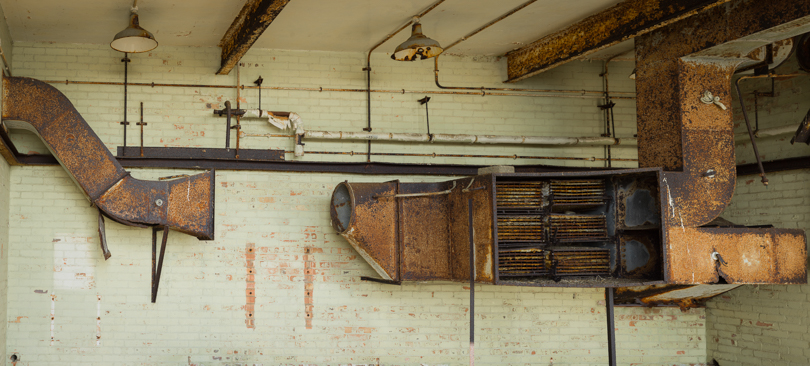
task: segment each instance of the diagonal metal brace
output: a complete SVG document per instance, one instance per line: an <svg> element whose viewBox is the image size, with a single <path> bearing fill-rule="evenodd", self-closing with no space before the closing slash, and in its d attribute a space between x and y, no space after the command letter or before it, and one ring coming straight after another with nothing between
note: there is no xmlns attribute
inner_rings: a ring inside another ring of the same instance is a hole
<svg viewBox="0 0 810 366"><path fill-rule="evenodd" d="M151 302L155 303L160 280L161 273L165 251L169 230L167 227L153 227L152 238L152 283ZM157 233L159 230L163 230L163 235L159 260L157 258Z"/></svg>
<svg viewBox="0 0 810 366"><path fill-rule="evenodd" d="M98 229L100 240L100 244L103 255L105 260L107 260L112 256L108 248L106 238L105 221L101 210L99 210L98 221Z"/></svg>

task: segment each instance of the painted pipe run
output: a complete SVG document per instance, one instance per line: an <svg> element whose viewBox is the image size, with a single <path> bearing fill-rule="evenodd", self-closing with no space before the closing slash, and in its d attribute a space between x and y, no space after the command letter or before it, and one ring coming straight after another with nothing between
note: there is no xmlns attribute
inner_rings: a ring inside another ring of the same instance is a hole
<svg viewBox="0 0 810 366"><path fill-rule="evenodd" d="M623 146L636 146L636 138L588 137L558 137L524 136L478 135L456 134L431 134L409 133L384 133L362 132L328 131L305 131L304 138L326 140L375 141L453 143L480 144L517 144L543 146L577 145L596 146L616 145Z"/></svg>
<svg viewBox="0 0 810 366"><path fill-rule="evenodd" d="M755 138L762 138L776 136L786 135L791 134L795 134L797 129L798 125L788 125L786 126L776 127L756 130L753 134ZM735 135L735 140L736 144L742 144L751 141L747 133Z"/></svg>

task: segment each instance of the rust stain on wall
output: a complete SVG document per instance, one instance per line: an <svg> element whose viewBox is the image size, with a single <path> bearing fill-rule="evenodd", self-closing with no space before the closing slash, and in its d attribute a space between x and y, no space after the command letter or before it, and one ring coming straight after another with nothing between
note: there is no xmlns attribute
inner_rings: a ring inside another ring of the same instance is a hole
<svg viewBox="0 0 810 366"><path fill-rule="evenodd" d="M246 269L246 303L245 307L246 315L246 325L250 330L255 328L254 320L255 312L255 299L256 295L255 290L255 270L254 266L255 258L255 243L247 243L245 251Z"/></svg>
<svg viewBox="0 0 810 366"><path fill-rule="evenodd" d="M314 247L308 245L305 249L305 253L303 257L305 269L305 309L306 329L312 329L312 320L314 315L313 311L314 305L314 299L313 295L314 291L314 285L315 269L316 263L314 259Z"/></svg>

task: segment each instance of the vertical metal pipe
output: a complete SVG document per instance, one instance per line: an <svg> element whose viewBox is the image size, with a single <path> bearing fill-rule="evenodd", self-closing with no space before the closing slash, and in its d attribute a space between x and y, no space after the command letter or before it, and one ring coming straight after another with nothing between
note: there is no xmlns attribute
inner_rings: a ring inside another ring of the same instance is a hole
<svg viewBox="0 0 810 366"><path fill-rule="evenodd" d="M124 149L121 155L125 155L126 148L127 144L127 126L130 124L127 121L127 103L128 95L127 91L128 79L128 63L131 61L128 57L128 53L125 53L125 57L121 61L125 63L124 88L124 119L120 124L124 126L123 133L123 145Z"/></svg>
<svg viewBox="0 0 810 366"><path fill-rule="evenodd" d="M475 288L475 257L474 238L473 215L473 202L472 198L468 198L468 211L469 243L470 288L470 339L469 337L470 347L469 353L470 361L470 366L474 365L474 310Z"/></svg>
<svg viewBox="0 0 810 366"><path fill-rule="evenodd" d="M225 147L227 151L229 151L230 135L231 123L230 125L231 115L231 106L230 101L226 101L225 103L226 117L226 142Z"/></svg>
<svg viewBox="0 0 810 366"><path fill-rule="evenodd" d="M605 294L608 337L608 346L609 366L617 366L616 355L615 328L614 321L614 289L609 287L605 288Z"/></svg>
<svg viewBox="0 0 810 366"><path fill-rule="evenodd" d="M371 90L370 88L371 78L370 55L369 51L369 58L367 62L367 67L363 69L367 72L367 87L366 91L367 97L367 127L362 130L369 132L373 131L372 130L371 123ZM371 140L368 140L367 155L367 162L371 162Z"/></svg>
<svg viewBox="0 0 810 366"><path fill-rule="evenodd" d="M145 124L143 118L143 102L140 102L140 121L138 124L140 127L140 156L142 157L144 156L143 149L143 140L144 126Z"/></svg>
<svg viewBox="0 0 810 366"><path fill-rule="evenodd" d="M239 157L240 139L241 124L240 126L240 115L236 115L236 127L235 125L236 132L236 147L235 156L238 160ZM237 71L237 110L241 109L240 105L241 94L240 90L241 86L240 70L241 68L239 62L236 67Z"/></svg>

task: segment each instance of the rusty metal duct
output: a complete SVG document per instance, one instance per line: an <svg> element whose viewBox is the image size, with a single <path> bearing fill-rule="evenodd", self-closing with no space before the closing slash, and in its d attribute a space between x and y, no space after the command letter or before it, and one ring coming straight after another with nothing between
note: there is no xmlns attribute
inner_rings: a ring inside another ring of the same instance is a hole
<svg viewBox="0 0 810 366"><path fill-rule="evenodd" d="M437 183L403 183L396 181L381 183L340 183L333 192L331 212L333 226L371 265L384 281L391 282L436 280L467 281L469 277L468 198L473 200L475 282L507 285L593 287L657 286L666 284L759 283L805 283L805 237L803 231L794 229L748 228L731 225L693 227L669 226L671 192L666 183L666 174L659 167L597 172L533 173L500 173ZM679 241L689 236L690 251L678 249ZM686 294L710 293L715 290L680 291Z"/></svg>
<svg viewBox="0 0 810 366"><path fill-rule="evenodd" d="M736 29L742 15L756 17L770 9L770 4L749 3L741 8L718 7L637 38L636 47L639 169L598 172L570 172L527 174L501 173L439 183L341 183L333 196L333 219L337 231L364 254L383 278L393 281L445 280L464 281L469 279L466 198L474 199L475 281L505 285L552 286L633 287L641 302L676 301L683 297L700 297L717 293L718 288L661 289L663 285L807 283L807 242L803 230L739 226L713 223L730 201L736 185L736 174L732 111L724 106L730 105L732 77L754 49L808 31L810 20L794 20L809 13L805 10L771 14L767 22L750 22L751 26ZM717 37L705 37L707 24L715 28ZM791 20L793 27L775 27ZM683 34L699 35L686 42ZM708 92L714 97L706 103Z"/></svg>
<svg viewBox="0 0 810 366"><path fill-rule="evenodd" d="M107 216L124 225L140 227L152 226L165 227L194 236L202 240L214 240L213 202L215 173L211 171L171 181L145 181L133 178L122 167L70 102L60 91L46 83L30 78L13 77L3 79L3 102L2 119L9 127L26 128L37 134L81 189L85 196Z"/></svg>

